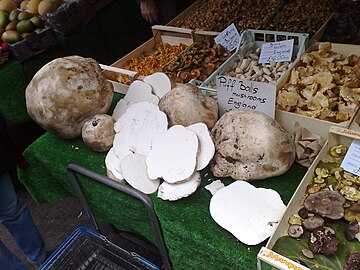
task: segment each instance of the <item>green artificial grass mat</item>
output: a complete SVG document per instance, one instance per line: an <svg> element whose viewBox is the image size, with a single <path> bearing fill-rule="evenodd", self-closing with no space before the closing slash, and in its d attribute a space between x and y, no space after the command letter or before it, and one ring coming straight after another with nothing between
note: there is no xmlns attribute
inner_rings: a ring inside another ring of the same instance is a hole
<svg viewBox="0 0 360 270"><path fill-rule="evenodd" d="M209 212L209 203L212 195L203 187L217 179L205 168L202 172L202 184L195 193L188 197L174 202L164 201L156 197L156 193L150 195L153 202L155 211L159 219L163 235L174 269L256 269L257 254L264 243L254 246L248 246L243 244L213 221ZM104 161L106 154L94 152L87 148L81 139L65 140L47 132L33 143L23 152L30 166L25 170L19 170L19 178L36 201L43 203L67 196L75 196L66 173L67 164L74 163L104 175L106 171ZM97 219L108 221L119 229L140 234L155 243L150 224L145 207L137 200L89 179L81 178L80 182L85 195ZM283 202L287 204L301 180L307 169L295 163L289 171L278 177L252 182L254 186L274 189L281 195ZM230 179L220 179L227 185L234 181ZM118 99L121 95L116 95L114 100Z"/></svg>

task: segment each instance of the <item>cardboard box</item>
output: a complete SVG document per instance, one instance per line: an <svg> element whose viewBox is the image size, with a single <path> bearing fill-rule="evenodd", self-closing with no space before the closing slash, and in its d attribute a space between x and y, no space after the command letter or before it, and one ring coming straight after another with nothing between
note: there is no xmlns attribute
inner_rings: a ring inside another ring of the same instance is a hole
<svg viewBox="0 0 360 270"><path fill-rule="evenodd" d="M292 134L294 130L294 122L300 122L301 126L307 129L311 132L315 133L326 139L328 135L328 131L331 126L336 125L334 126L348 127L353 120L351 119L345 122L337 123L331 122L309 117L294 113L280 110L276 109L275 119L282 124L285 129ZM342 54L346 56L353 54L360 55L360 46L356 45L340 44L332 43L332 51ZM283 85L289 81L291 71L284 76L277 86L277 92L281 89ZM313 51L317 49L319 43L314 43L308 48L307 52ZM298 61L293 67L294 68L298 67L300 63L299 59Z"/></svg>
<svg viewBox="0 0 360 270"><path fill-rule="evenodd" d="M283 216L274 233L269 240L266 246L261 249L258 255L258 270L271 269L278 269L282 270L293 269L310 269L297 263L292 260L281 255L273 251L272 250L277 240L282 236L287 235L287 231L289 226L288 221L291 216L296 213L302 207L307 187L312 181L315 174L315 170L319 162L325 158L332 146L342 144L349 146L354 139L359 140L360 138L360 132L353 131L339 126L332 126L328 133L328 140L325 144L305 175L302 180L291 199Z"/></svg>
<svg viewBox="0 0 360 270"><path fill-rule="evenodd" d="M38 32L32 32L24 39L15 43L9 45L10 50L16 59L22 62L28 59L33 56L38 54L51 47L56 45L57 43L55 36L51 28L47 27Z"/></svg>
<svg viewBox="0 0 360 270"><path fill-rule="evenodd" d="M167 43L171 45L180 45L181 43L189 46L193 44L192 30L179 28L175 27L157 25L152 27L153 33L153 38L152 38L138 47L111 65L112 67L122 68L129 63L130 60L136 58L140 56L144 53L149 53L154 51L156 47L160 42ZM111 80L110 81L114 87L114 91L119 93L126 94L129 87L129 85ZM109 71L103 71L103 75L110 79L113 74Z"/></svg>

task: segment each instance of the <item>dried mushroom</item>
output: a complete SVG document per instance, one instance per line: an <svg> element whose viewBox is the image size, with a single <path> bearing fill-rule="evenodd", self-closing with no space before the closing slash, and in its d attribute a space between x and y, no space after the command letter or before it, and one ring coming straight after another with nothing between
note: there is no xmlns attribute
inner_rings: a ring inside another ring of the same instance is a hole
<svg viewBox="0 0 360 270"><path fill-rule="evenodd" d="M329 230L323 227L320 227L311 232L308 242L309 249L315 254L319 253L327 255L330 255L335 253L337 249L337 245L339 244L340 240Z"/></svg>
<svg viewBox="0 0 360 270"><path fill-rule="evenodd" d="M354 55L346 56L331 51L331 43L320 43L317 51L306 53L301 57L300 65L291 71L290 80L278 91L277 104L277 108L283 110L300 114L306 116L334 122L343 122L349 120L360 103L360 57Z"/></svg>
<svg viewBox="0 0 360 270"><path fill-rule="evenodd" d="M213 72L230 56L230 52L226 51L221 45L214 43L208 40L204 40L201 42L197 43L192 47L185 51L177 57L172 62L165 66L161 69L170 77L179 83L184 83L188 82L192 79L195 79L203 81Z"/></svg>
<svg viewBox="0 0 360 270"><path fill-rule="evenodd" d="M344 210L343 206L346 200L338 191L332 191L320 191L313 194L309 194L306 198L304 202L304 207L309 211L324 217L335 220L340 219L344 216Z"/></svg>
<svg viewBox="0 0 360 270"><path fill-rule="evenodd" d="M343 270L353 270L360 269L360 252L356 253L351 253L348 258L346 265L345 265Z"/></svg>

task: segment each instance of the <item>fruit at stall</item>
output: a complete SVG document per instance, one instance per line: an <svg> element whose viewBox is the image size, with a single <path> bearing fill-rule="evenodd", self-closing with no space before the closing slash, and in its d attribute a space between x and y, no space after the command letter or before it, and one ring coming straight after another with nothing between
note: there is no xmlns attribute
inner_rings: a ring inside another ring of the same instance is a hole
<svg viewBox="0 0 360 270"><path fill-rule="evenodd" d="M19 21L28 20L34 16L31 14L32 13L22 11L22 12L19 13L17 18Z"/></svg>
<svg viewBox="0 0 360 270"><path fill-rule="evenodd" d="M25 20L21 21L17 24L16 29L19 33L30 33L34 31L36 27L35 26L30 20Z"/></svg>
<svg viewBox="0 0 360 270"><path fill-rule="evenodd" d="M40 28L44 25L43 24L41 20L38 16L33 16L33 17L29 19L35 26L36 28Z"/></svg>
<svg viewBox="0 0 360 270"><path fill-rule="evenodd" d="M3 42L8 43L10 44L15 43L21 40L22 38L20 34L20 33L15 30L7 30L2 34L2 38L1 36Z"/></svg>
<svg viewBox="0 0 360 270"><path fill-rule="evenodd" d="M25 0L20 3L20 7L21 9L25 9L27 6L29 2L28 0Z"/></svg>
<svg viewBox="0 0 360 270"><path fill-rule="evenodd" d="M46 15L47 13L51 13L57 10L57 5L53 2L50 0L44 0L40 2L38 6L38 13L42 16Z"/></svg>
<svg viewBox="0 0 360 270"><path fill-rule="evenodd" d="M18 15L20 14L20 10L12 10L9 15L9 21L13 21L18 20Z"/></svg>
<svg viewBox="0 0 360 270"><path fill-rule="evenodd" d="M12 21L6 25L5 30L16 30L16 27L18 23L17 19L16 21Z"/></svg>
<svg viewBox="0 0 360 270"><path fill-rule="evenodd" d="M27 7L29 11L29 12L35 15L39 14L38 11L38 7L39 3L43 0L29 0L28 5L27 3Z"/></svg>
<svg viewBox="0 0 360 270"><path fill-rule="evenodd" d="M3 10L10 12L15 9L17 8L17 3L15 1L11 0L0 0L0 9Z"/></svg>
<svg viewBox="0 0 360 270"><path fill-rule="evenodd" d="M0 13L0 26L1 28L5 28L9 21L9 14L5 11L1 12Z"/></svg>

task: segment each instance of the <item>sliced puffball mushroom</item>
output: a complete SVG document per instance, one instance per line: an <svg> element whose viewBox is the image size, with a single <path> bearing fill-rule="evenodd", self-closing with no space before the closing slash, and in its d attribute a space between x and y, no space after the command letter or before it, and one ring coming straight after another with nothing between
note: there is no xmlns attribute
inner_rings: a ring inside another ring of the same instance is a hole
<svg viewBox="0 0 360 270"><path fill-rule="evenodd" d="M209 163L213 157L215 152L215 147L210 135L209 131L205 123L197 123L187 127L187 129L188 129L194 132L198 136L199 142L199 149L197 155L197 159L196 170L201 170L205 168Z"/></svg>
<svg viewBox="0 0 360 270"><path fill-rule="evenodd" d="M116 155L113 148L111 148L108 152L105 159L105 167L106 165L107 173L108 177L114 180L121 182L125 182L122 174L116 170L116 167L119 166L120 162L120 160Z"/></svg>
<svg viewBox="0 0 360 270"><path fill-rule="evenodd" d="M175 183L183 181L188 178L194 173L196 166L196 157L198 149L198 139L195 133L182 126L178 125L172 127L168 130L155 136L152 142L151 150L149 152L147 156L146 161L148 168L148 174L151 179L162 178L169 183Z"/></svg>
<svg viewBox="0 0 360 270"><path fill-rule="evenodd" d="M157 72L147 76L142 80L145 82L151 85L153 89L153 92L160 98L161 98L167 93L171 91L172 87L172 83L169 77L164 73L160 72Z"/></svg>
<svg viewBox="0 0 360 270"><path fill-rule="evenodd" d="M183 182L179 183L171 184L164 181L159 187L157 196L163 200L167 200L172 201L178 200L182 198L187 197L192 194L196 191L201 182L201 177L199 172L195 172L190 178Z"/></svg>
<svg viewBox="0 0 360 270"><path fill-rule="evenodd" d="M148 151L150 150L151 142L154 136L167 130L167 118L165 114L159 110L158 106L148 102L139 102L131 105L115 124L114 128L117 133L116 133L113 144L114 150L117 156L121 159L129 154L133 153L147 155Z"/></svg>
<svg viewBox="0 0 360 270"><path fill-rule="evenodd" d="M214 194L210 202L210 213L213 219L222 227L227 230L243 243L249 245L257 245L272 235L276 227L273 224L280 221L282 216L285 211L286 207L282 201L280 196L275 190L261 188L257 188L244 181L237 181L221 189Z"/></svg>
<svg viewBox="0 0 360 270"><path fill-rule="evenodd" d="M158 189L160 183L160 179L150 180L147 174L146 160L146 156L138 154L131 154L122 159L120 166L126 181L129 184L134 188L146 194L150 194L154 192Z"/></svg>
<svg viewBox="0 0 360 270"><path fill-rule="evenodd" d="M224 187L226 186L219 180L216 180L214 181L210 184L206 185L205 188L207 190L213 195L219 190Z"/></svg>
<svg viewBox="0 0 360 270"><path fill-rule="evenodd" d="M122 114L133 104L139 102L144 102L146 101L157 105L159 102L159 98L155 95L152 93L152 89L151 85L143 81L137 80L136 80L130 84L128 91L124 98L120 100L119 101L115 107L113 113L112 117L117 121Z"/></svg>

